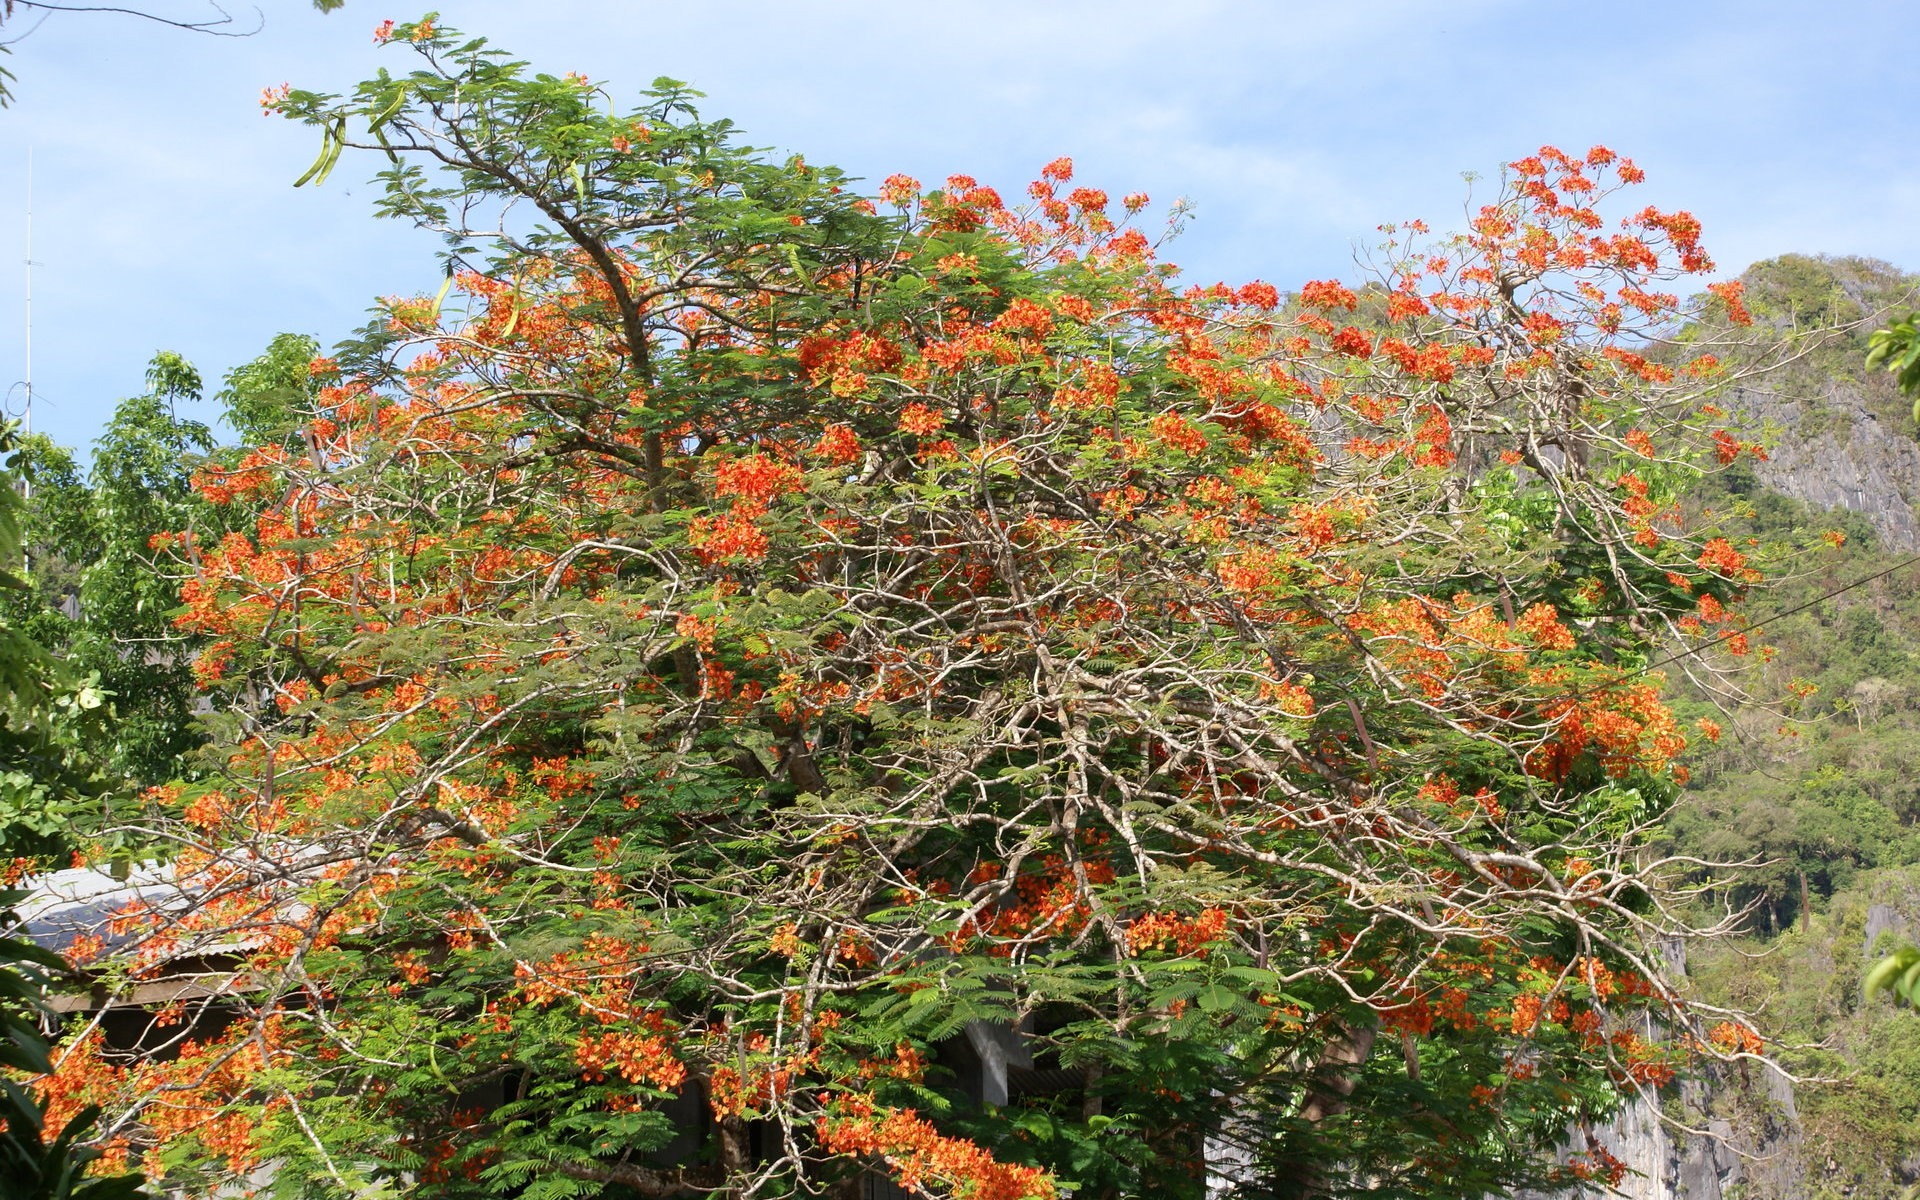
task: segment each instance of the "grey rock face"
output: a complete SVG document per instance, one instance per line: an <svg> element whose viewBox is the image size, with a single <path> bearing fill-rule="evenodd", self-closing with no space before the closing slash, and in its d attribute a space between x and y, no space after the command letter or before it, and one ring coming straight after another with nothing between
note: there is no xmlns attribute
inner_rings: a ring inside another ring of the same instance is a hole
<svg viewBox="0 0 1920 1200"><path fill-rule="evenodd" d="M1754 468L1759 482L1769 489L1822 509L1844 509L1865 515L1886 549L1920 550L1920 517L1916 517L1915 502L1920 499L1920 442L1880 418L1867 403L1861 384L1830 380L1811 396L1741 390L1731 396L1732 406L1757 426L1772 425L1778 430L1768 461Z"/></svg>
<svg viewBox="0 0 1920 1200"><path fill-rule="evenodd" d="M1867 912L1865 931L1862 947L1862 958L1872 958L1882 935L1890 932L1902 939L1911 940L1914 934L1911 925L1893 906L1880 903L1869 905Z"/></svg>
<svg viewBox="0 0 1920 1200"><path fill-rule="evenodd" d="M1714 1115L1690 1118L1689 1124L1705 1133L1698 1135L1677 1134L1664 1124L1657 1106L1645 1096L1633 1098L1612 1120L1590 1134L1570 1130L1567 1151L1572 1154L1596 1144L1607 1149L1632 1172L1615 1190L1597 1184L1578 1194L1584 1198L1605 1196L1634 1200L1800 1200L1806 1193L1792 1086L1786 1078L1765 1070L1758 1105L1748 1104L1740 1119ZM1733 1076L1708 1082L1691 1081L1681 1085L1682 1107L1694 1114L1725 1108L1724 1097L1744 1087ZM1516 1200L1550 1200L1530 1193Z"/></svg>

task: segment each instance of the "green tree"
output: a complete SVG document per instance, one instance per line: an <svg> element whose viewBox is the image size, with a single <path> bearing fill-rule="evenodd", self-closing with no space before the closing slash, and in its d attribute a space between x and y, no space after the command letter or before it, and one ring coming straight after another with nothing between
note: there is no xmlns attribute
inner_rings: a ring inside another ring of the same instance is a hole
<svg viewBox="0 0 1920 1200"><path fill-rule="evenodd" d="M0 855L37 858L69 847L68 833L86 808L97 806L106 784L96 761L87 752L87 742L100 735L103 695L96 679L72 670L52 656L23 617L31 612L31 589L23 574L25 563L20 485L26 466L18 449L16 427L8 422L0 432L0 536Z"/></svg>
<svg viewBox="0 0 1920 1200"><path fill-rule="evenodd" d="M90 751L124 794L182 774L181 757L201 741L193 729L191 648L170 620L179 603L178 580L155 568L150 539L157 533L190 525L200 504L189 485L195 467L215 446L208 427L177 415L180 405L198 400L203 386L192 366L165 351L151 361L144 393L121 401L96 445L90 476L83 485L70 453L39 438L27 449L36 487L25 530L35 566L28 589L15 596L16 619L79 676L89 678L110 700L113 718L97 731L103 742Z"/></svg>
<svg viewBox="0 0 1920 1200"><path fill-rule="evenodd" d="M42 850L58 833L62 814L87 795L93 779L75 749L71 728L77 714L91 707L88 688L72 688L55 659L10 620L0 620L0 805L0 847L14 855ZM46 1127L44 1107L18 1079L0 1072L0 1183L8 1196L28 1200L118 1200L139 1195L140 1174L87 1178L86 1171L101 1154L81 1143L100 1114L97 1107L86 1108L55 1130ZM0 893L0 1070L44 1075L53 1069L39 1025L48 978L68 969L64 960L21 937L13 908L24 896L12 891ZM14 425L0 423L0 589L17 593L27 587L18 572L21 559L21 505Z"/></svg>
<svg viewBox="0 0 1920 1200"><path fill-rule="evenodd" d="M320 388L311 369L312 360L319 354L319 345L312 337L284 332L275 336L263 354L229 372L218 396L225 418L237 432L240 444L247 447L271 445L298 446L307 423L314 414Z"/></svg>
<svg viewBox="0 0 1920 1200"><path fill-rule="evenodd" d="M190 525L197 502L189 486L195 464L215 443L207 426L178 416L179 405L199 399L203 385L197 372L178 355L162 352L149 365L146 393L121 402L95 446L89 493L99 540L97 555L82 573L78 597L80 619L67 653L74 662L96 672L115 700L115 739L105 759L134 787L151 785L179 774L179 757L199 741L192 728L190 652L170 620L180 601L177 580L154 569L153 535Z"/></svg>
<svg viewBox="0 0 1920 1200"><path fill-rule="evenodd" d="M191 489L195 471L232 467L246 452L217 447L209 427L180 413L202 397L203 383L194 368L177 355L163 351L150 362L144 392L121 402L95 445L91 473L84 476L72 453L43 437L27 438L18 449L21 468L35 484L22 510L22 554L34 569L0 598L11 627L58 658L65 674L88 685L63 703L101 709L90 723L67 722L65 744L100 774L91 792L101 804L201 769L187 759L204 740L194 714L193 641L172 622L180 603L178 575L191 565L158 565L150 540L165 531L191 528L216 545L245 506L211 507ZM308 368L317 348L311 338L287 334L276 337L263 354L229 373L218 396L226 418L249 444L298 446L302 412L310 419L315 387ZM44 853L64 852L73 839L99 829L101 816L64 811L14 795L14 810L41 812L33 821L16 822L16 829L37 828L54 840L39 844ZM13 777L18 788L40 797L21 774Z"/></svg>

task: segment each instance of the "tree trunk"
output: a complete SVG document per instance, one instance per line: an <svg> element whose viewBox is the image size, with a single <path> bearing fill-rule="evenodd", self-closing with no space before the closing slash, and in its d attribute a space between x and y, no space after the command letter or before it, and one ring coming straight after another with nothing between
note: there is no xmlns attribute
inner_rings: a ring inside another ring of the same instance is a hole
<svg viewBox="0 0 1920 1200"><path fill-rule="evenodd" d="M746 1176L751 1166L751 1157L748 1125L745 1119L737 1115L720 1118L717 1124L719 1159L723 1186L718 1194L730 1196L737 1194L737 1181Z"/></svg>
<svg viewBox="0 0 1920 1200"><path fill-rule="evenodd" d="M1313 1071L1313 1076L1299 1114L1303 1121L1317 1125L1346 1111L1357 1083L1355 1069L1369 1058L1378 1034L1378 1026L1372 1024L1359 1029L1343 1029L1329 1041ZM1290 1194L1301 1200L1318 1200L1331 1194L1327 1172L1328 1165L1312 1154L1302 1162L1296 1183L1298 1190Z"/></svg>

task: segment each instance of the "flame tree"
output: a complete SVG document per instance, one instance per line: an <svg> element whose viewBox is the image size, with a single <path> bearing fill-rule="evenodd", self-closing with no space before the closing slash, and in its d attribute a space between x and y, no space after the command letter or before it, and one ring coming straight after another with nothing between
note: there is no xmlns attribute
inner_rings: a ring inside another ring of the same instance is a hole
<svg viewBox="0 0 1920 1200"><path fill-rule="evenodd" d="M134 982L195 955L239 957L223 997L159 1013L143 1058L82 1034L45 1086L62 1104L105 1103L115 1146L171 1182L205 1184L272 1165L291 1194L486 1196L856 1194L866 1171L936 1196L1199 1195L1207 1159L1250 1195L1452 1196L1620 1173L1603 1147L1556 1163L1564 1132L1702 1056L1756 1053L1749 1031L1682 1003L1652 946L1686 924L1641 834L1675 796L1685 740L1647 667L1674 638L1741 645L1734 605L1756 576L1738 547L1680 520L1687 483L1749 448L1713 426L1714 356L1665 341L1689 312L1669 281L1710 269L1692 217L1619 202L1639 170L1604 148L1521 158L1460 236L1392 226L1367 284L1184 286L1138 222L1149 201L1078 186L1062 158L1016 202L962 175L933 190L898 175L864 197L838 172L747 150L666 79L624 113L590 80L549 77L425 21L380 31L420 64L343 96L273 91L268 107L322 131L319 178L347 148L385 154L383 211L446 236L450 284L439 297L395 300L363 337L312 363L318 398L296 431L197 481L248 528L157 538L184 576L181 626L208 640L195 671L218 708L220 766L204 782L154 791L143 837L166 845L177 896L125 909L113 967ZM1017 1029L1033 1064L1001 1106L961 1095L953 1049L973 1021ZM1736 287L1705 301L1739 320Z"/></svg>

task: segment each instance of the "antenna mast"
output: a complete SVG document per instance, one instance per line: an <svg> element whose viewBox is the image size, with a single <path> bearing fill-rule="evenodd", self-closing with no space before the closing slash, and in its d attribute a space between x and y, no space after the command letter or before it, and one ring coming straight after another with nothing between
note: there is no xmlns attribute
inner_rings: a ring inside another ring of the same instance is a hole
<svg viewBox="0 0 1920 1200"><path fill-rule="evenodd" d="M23 434L30 435L32 431L33 391L32 360L32 282L33 272L32 245L32 150L29 146L27 153L26 192L25 320L25 345L24 349L25 399ZM32 578L31 548L22 541L22 566L24 576ZM22 495L25 500L31 501L31 482L29 472L22 471Z"/></svg>
<svg viewBox="0 0 1920 1200"><path fill-rule="evenodd" d="M23 433L31 435L33 400L32 364L32 343L33 321L32 305L33 261L32 257L33 247L32 198L33 164L32 149L27 150L26 195L25 323L25 406Z"/></svg>

